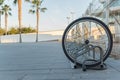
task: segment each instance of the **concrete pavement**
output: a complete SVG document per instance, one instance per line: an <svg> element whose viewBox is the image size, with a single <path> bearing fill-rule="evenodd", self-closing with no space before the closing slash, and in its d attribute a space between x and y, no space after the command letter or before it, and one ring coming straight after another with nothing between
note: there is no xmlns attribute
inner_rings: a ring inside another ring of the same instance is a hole
<svg viewBox="0 0 120 80"><path fill-rule="evenodd" d="M18 44L20 43L8 44L0 44L0 80L120 80L120 60L115 60L111 58L107 59L106 63L108 68L107 70L87 70L87 72L84 72L80 69L72 69L69 61L64 54L61 45L61 43L57 42L40 42L38 43L24 43Z"/></svg>

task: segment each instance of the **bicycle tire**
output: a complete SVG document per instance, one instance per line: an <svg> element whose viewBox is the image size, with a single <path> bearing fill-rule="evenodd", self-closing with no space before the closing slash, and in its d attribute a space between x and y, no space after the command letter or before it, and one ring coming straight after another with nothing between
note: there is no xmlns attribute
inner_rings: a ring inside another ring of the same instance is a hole
<svg viewBox="0 0 120 80"><path fill-rule="evenodd" d="M113 44L113 40L112 35L108 27L105 23L98 19L91 17L84 17L77 19L73 21L73 22L68 25L63 34L62 41L62 47L64 52L66 56L71 62L75 63L75 61L77 65L82 66L82 63L80 63L71 58L67 51L65 46L65 42L66 36L68 32L71 28L72 26L73 28L73 25L79 22L84 21L92 21L98 24L100 24L107 34L109 43L108 42L109 45L106 51L106 52L103 57L103 61L105 61L107 59L111 52ZM101 62L99 59L98 61L92 64L86 64L86 66L91 67L99 65Z"/></svg>

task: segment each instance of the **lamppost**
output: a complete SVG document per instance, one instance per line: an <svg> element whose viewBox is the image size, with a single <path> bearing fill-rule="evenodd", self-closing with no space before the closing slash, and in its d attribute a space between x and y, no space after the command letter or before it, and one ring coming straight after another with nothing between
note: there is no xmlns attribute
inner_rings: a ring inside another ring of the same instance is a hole
<svg viewBox="0 0 120 80"><path fill-rule="evenodd" d="M93 3L90 3L89 8L89 15L92 16L92 11Z"/></svg>
<svg viewBox="0 0 120 80"><path fill-rule="evenodd" d="M106 23L109 27L109 12L110 14L109 8L109 4L110 0L106 0Z"/></svg>
<svg viewBox="0 0 120 80"><path fill-rule="evenodd" d="M75 13L74 12L70 12L71 14L72 22L74 19L74 15Z"/></svg>
<svg viewBox="0 0 120 80"><path fill-rule="evenodd" d="M68 22L68 26L70 22L70 17L66 17Z"/></svg>

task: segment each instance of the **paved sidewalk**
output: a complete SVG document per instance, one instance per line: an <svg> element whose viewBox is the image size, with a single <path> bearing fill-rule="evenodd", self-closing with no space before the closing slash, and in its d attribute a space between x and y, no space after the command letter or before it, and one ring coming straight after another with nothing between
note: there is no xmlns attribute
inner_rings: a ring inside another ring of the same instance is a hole
<svg viewBox="0 0 120 80"><path fill-rule="evenodd" d="M108 65L108 69L106 70L87 70L87 72L84 72L80 69L72 69L69 61L64 54L62 50L61 43L55 42L40 42L38 43L24 43L18 44L20 43L10 44L0 44L0 80L120 80L120 60L116 60L112 59L111 58L107 59L106 64Z"/></svg>

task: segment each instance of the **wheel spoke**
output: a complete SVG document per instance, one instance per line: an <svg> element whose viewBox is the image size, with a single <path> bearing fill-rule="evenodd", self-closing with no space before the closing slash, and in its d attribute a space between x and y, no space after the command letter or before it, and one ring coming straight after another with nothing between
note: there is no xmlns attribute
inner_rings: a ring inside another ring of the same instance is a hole
<svg viewBox="0 0 120 80"><path fill-rule="evenodd" d="M105 27L107 27L104 23L97 19L93 18L81 18L83 19L79 19L75 21L70 25L69 26L66 30L64 34L63 41L64 51L67 56L70 60L74 62L75 60L78 64L82 64L84 60L89 59L94 59L98 60L97 62L93 62L88 65L93 65L97 64L100 60L100 56L101 54L99 50L95 49L94 50L94 46L99 46L103 51L103 56L104 60L107 58L110 53L110 51L111 47L108 47L112 45L111 40L112 40L111 37L111 33L110 33L108 28Z"/></svg>

